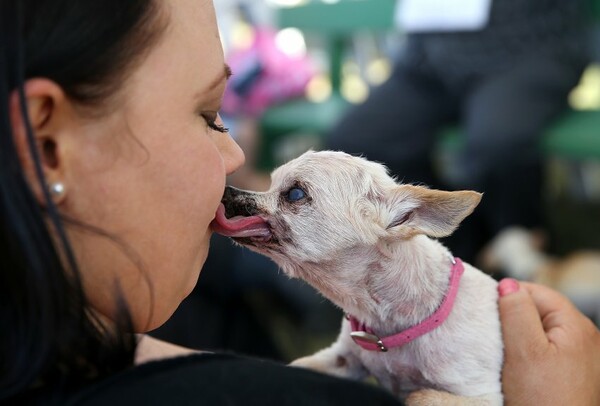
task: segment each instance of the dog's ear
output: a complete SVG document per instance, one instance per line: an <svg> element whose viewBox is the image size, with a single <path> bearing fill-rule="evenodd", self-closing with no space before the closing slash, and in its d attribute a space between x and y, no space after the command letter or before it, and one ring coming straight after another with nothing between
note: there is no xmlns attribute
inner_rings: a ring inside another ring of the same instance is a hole
<svg viewBox="0 0 600 406"><path fill-rule="evenodd" d="M388 193L387 199L391 213L390 221L387 227L388 233L395 237L408 238L418 234L424 234L432 237L439 238L450 235L467 216L472 213L481 200L482 194L472 191L458 191L452 192L429 189L424 187L409 185L399 185Z"/></svg>

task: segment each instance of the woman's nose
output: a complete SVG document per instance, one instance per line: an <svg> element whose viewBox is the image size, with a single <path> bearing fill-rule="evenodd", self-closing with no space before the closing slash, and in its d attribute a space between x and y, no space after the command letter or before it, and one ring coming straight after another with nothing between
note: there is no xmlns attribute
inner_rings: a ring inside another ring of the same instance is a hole
<svg viewBox="0 0 600 406"><path fill-rule="evenodd" d="M229 175L235 171L244 164L245 160L245 156L243 151L240 147L230 135L225 135L222 139L222 145L220 149L225 164L226 174Z"/></svg>

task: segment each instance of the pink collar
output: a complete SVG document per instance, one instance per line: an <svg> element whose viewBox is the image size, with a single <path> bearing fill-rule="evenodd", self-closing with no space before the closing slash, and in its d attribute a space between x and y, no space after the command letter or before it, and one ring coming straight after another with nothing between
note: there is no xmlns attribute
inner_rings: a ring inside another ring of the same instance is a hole
<svg viewBox="0 0 600 406"><path fill-rule="evenodd" d="M402 346L433 330L443 323L451 312L458 290L460 279L465 270L462 261L458 258L453 259L453 265L450 278L449 289L440 306L432 315L420 323L401 332L391 336L380 338L374 334L372 330L362 324L354 317L348 316L352 329L351 336L356 343L366 350L386 352L390 348Z"/></svg>

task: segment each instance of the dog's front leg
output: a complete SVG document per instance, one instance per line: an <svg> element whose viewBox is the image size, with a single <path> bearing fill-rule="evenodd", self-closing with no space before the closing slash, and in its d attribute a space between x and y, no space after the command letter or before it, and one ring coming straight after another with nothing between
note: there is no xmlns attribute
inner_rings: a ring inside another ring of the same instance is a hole
<svg viewBox="0 0 600 406"><path fill-rule="evenodd" d="M310 369L335 376L358 380L362 380L368 376L368 372L360 361L350 350L349 346L343 340L339 339L329 347L319 351L312 355L300 358L289 364L295 367L301 367Z"/></svg>

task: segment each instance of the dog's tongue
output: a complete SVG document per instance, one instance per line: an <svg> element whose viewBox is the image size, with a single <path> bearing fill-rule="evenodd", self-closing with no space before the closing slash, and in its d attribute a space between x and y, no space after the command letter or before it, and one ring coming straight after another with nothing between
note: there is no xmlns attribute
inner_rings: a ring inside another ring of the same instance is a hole
<svg viewBox="0 0 600 406"><path fill-rule="evenodd" d="M211 224L212 229L219 234L230 237L270 237L271 233L267 223L260 216L250 216L246 217L242 216L236 216L229 219L225 217L225 208L223 204L220 204L218 208L214 219Z"/></svg>

